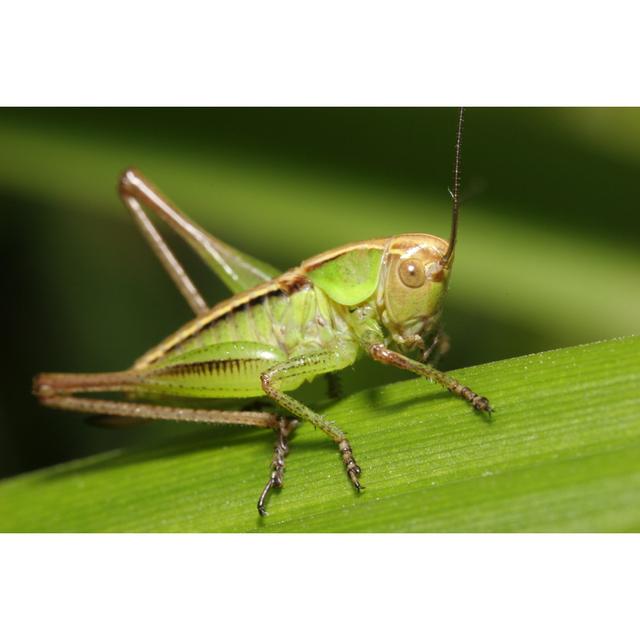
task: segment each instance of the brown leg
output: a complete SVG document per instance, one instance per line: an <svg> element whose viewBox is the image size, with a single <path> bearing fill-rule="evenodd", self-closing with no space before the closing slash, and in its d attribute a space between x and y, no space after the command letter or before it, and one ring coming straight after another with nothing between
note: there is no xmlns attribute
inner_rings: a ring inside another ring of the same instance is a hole
<svg viewBox="0 0 640 640"><path fill-rule="evenodd" d="M276 269L249 256L216 238L194 222L172 203L146 178L137 169L129 168L122 175L119 185L119 193L124 203L131 213L162 264L195 313L199 315L207 310L206 303L191 280L144 211L145 206L171 227L203 260L234 294L269 280L279 274Z"/></svg>
<svg viewBox="0 0 640 640"><path fill-rule="evenodd" d="M265 428L279 428L283 418L275 414L259 412L214 410L175 407L123 401L118 401L81 397L70 395L39 396L40 403L51 408L105 416L127 417L157 420L167 420L185 422L235 424L247 425Z"/></svg>
<svg viewBox="0 0 640 640"><path fill-rule="evenodd" d="M464 399L477 410L490 414L493 410L487 398L480 396L454 378L445 373L440 371L429 365L415 361L403 355L386 348L383 344L374 344L368 348L369 353L374 360L406 370L434 381L446 388L452 393Z"/></svg>
<svg viewBox="0 0 640 640"><path fill-rule="evenodd" d="M281 488L283 485L283 480L285 464L285 458L289 451L288 444L288 438L291 433L298 425L298 420L283 421L278 430L278 434L273 456L271 475L259 498L257 506L259 512L262 517L268 515L265 506L265 502L268 495L273 488Z"/></svg>
<svg viewBox="0 0 640 640"><path fill-rule="evenodd" d="M191 221L173 206L135 170L129 169L123 175L120 181L119 188L121 199L133 216L143 236L148 242L161 263L196 315L200 315L208 310L208 306L199 292L197 288L145 212L141 204L141 200L182 235L188 234L192 227Z"/></svg>
<svg viewBox="0 0 640 640"><path fill-rule="evenodd" d="M123 195L123 201L132 214L142 233L149 243L161 263L196 315L201 315L208 310L208 306L195 285L151 221L135 198Z"/></svg>

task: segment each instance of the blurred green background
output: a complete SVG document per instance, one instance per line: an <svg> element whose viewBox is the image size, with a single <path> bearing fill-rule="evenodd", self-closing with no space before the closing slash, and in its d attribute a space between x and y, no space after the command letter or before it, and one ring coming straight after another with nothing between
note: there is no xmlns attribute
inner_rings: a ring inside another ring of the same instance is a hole
<svg viewBox="0 0 640 640"><path fill-rule="evenodd" d="M452 109L4 109L0 111L0 251L3 300L3 353L0 392L0 476L6 476L134 442L163 438L186 427L158 423L122 432L87 427L82 417L41 409L30 395L31 376L40 371L93 371L121 369L190 318L189 310L149 250L115 193L120 170L134 163L184 210L218 237L284 270L319 252L350 241L414 231L448 236L456 112ZM463 146L463 189L465 196L455 268L444 320L453 347L441 364L447 369L637 332L640 315L640 109L501 109L468 109ZM346 392L403 376L378 366L365 363L343 377ZM175 245L212 303L227 294L183 247Z"/></svg>

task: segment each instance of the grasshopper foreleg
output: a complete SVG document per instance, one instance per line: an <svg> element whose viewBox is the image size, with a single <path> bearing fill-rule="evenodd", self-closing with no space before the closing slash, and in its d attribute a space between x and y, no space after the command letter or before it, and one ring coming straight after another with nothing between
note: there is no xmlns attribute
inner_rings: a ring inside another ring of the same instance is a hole
<svg viewBox="0 0 640 640"><path fill-rule="evenodd" d="M344 433L333 423L281 390L283 386L290 384L295 388L295 381L344 368L353 362L355 358L355 349L346 348L329 352L318 352L297 357L276 365L260 376L264 393L290 412L302 419L310 422L329 436L338 446L348 475L352 483L358 491L362 488L358 479L362 469L356 464L352 451L351 446Z"/></svg>
<svg viewBox="0 0 640 640"><path fill-rule="evenodd" d="M487 398L479 395L451 376L427 364L415 361L403 355L389 349L382 344L374 344L368 347L369 355L376 361L410 371L438 383L452 393L466 400L474 409L491 414L492 408Z"/></svg>

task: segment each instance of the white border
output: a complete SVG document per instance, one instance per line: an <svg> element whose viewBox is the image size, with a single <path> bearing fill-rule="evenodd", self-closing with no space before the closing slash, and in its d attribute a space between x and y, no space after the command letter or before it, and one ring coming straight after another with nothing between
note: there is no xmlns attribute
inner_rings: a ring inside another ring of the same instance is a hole
<svg viewBox="0 0 640 640"><path fill-rule="evenodd" d="M133 2L28 2L3 6L0 39L3 72L0 84L0 105L352 105L639 104L635 3L554 2L393 2L366 1L282 2ZM637 637L638 536L1 536L0 541L2 636L8 638L63 637L307 637L476 637Z"/></svg>
<svg viewBox="0 0 640 640"><path fill-rule="evenodd" d="M636 536L572 535L316 535L294 536L173 535L7 536L0 537L2 624L3 638L138 638L142 637L197 638L405 638L616 638L637 637L637 578L640 568Z"/></svg>
<svg viewBox="0 0 640 640"><path fill-rule="evenodd" d="M507 105L640 104L640 90L637 78L637 3L614 0L607 2L544 0L532 2L458 0L454 2L351 0L307 2L287 0L218 2L113 0L107 3L64 0L41 2L23 0L3 6L0 30L0 53L3 64L0 105L321 105Z"/></svg>

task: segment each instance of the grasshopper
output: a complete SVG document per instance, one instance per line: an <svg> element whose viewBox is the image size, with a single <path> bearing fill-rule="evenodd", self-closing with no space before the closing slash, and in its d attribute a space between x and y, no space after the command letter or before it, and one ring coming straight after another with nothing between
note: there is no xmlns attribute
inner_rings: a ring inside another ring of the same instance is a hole
<svg viewBox="0 0 640 640"><path fill-rule="evenodd" d="M442 349L444 338L440 325L442 305L454 259L460 204L460 160L464 109L459 114L455 150L452 197L452 220L449 240L418 232L352 243L320 254L281 275L272 267L224 243L190 220L136 169L126 169L119 182L119 194L147 241L195 314L195 318L139 358L129 369L120 372L79 374L42 373L34 379L34 392L43 406L113 417L247 425L274 430L277 436L269 478L258 500L258 512L266 516L265 500L272 489L282 487L289 437L302 418L320 429L336 443L351 483L360 492L360 471L345 433L334 423L287 393L322 374L330 375L353 364L362 355L434 381L469 403L475 410L491 414L490 401L427 362ZM210 308L146 212L152 211L192 247L231 290L232 297ZM266 396L294 417L256 410L223 410L190 407L187 398L253 398ZM83 395L98 392L124 392L124 400L104 399ZM418 360L408 356L417 350ZM174 406L181 397L183 406Z"/></svg>

